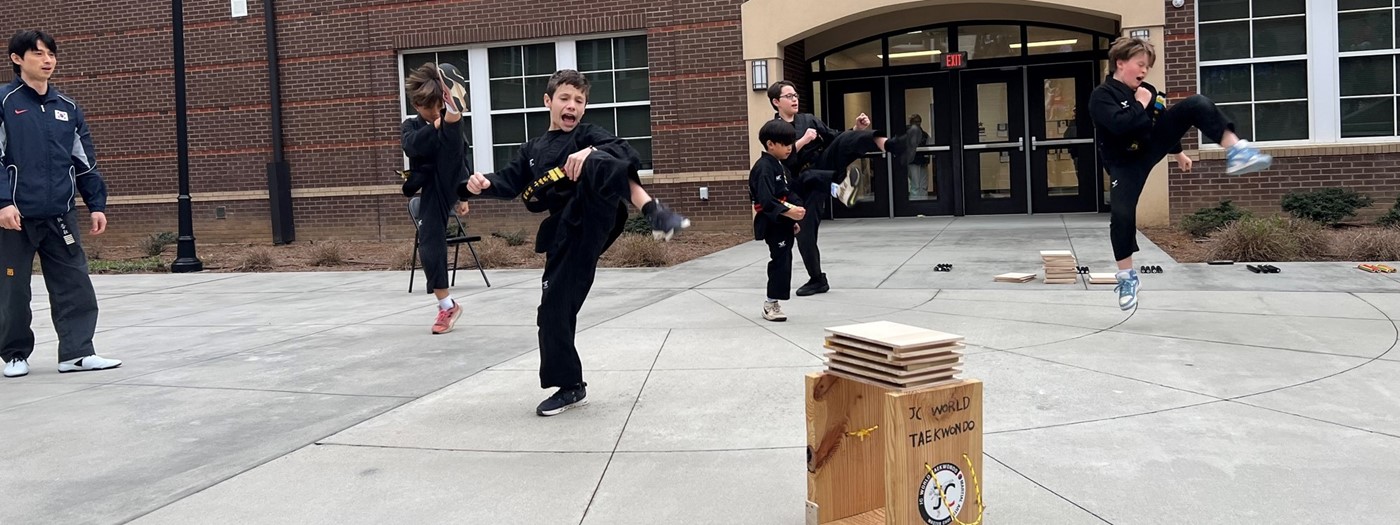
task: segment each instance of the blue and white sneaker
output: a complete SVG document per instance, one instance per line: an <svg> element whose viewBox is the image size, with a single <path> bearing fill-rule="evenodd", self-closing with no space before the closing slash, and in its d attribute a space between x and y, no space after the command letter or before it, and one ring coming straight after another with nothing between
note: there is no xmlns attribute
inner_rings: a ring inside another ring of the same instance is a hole
<svg viewBox="0 0 1400 525"><path fill-rule="evenodd" d="M1247 141L1239 140L1227 150L1227 175L1234 176L1262 171L1271 166L1272 156L1261 152Z"/></svg>
<svg viewBox="0 0 1400 525"><path fill-rule="evenodd" d="M1119 303L1120 309L1126 311L1134 308L1137 303L1137 294L1140 287L1140 281L1135 272L1119 272L1116 276L1118 284L1115 288L1119 295Z"/></svg>

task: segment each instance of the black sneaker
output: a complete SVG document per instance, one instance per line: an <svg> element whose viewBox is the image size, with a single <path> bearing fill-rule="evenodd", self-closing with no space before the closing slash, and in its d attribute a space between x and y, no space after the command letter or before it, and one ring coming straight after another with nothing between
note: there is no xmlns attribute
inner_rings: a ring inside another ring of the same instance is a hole
<svg viewBox="0 0 1400 525"><path fill-rule="evenodd" d="M653 237L658 240L670 240L678 230L687 228L692 224L688 219L667 207L658 199L654 199L645 205L643 211L652 229Z"/></svg>
<svg viewBox="0 0 1400 525"><path fill-rule="evenodd" d="M561 388L553 395L541 403L537 408L537 416L553 416L572 408L586 405L586 382L577 386Z"/></svg>
<svg viewBox="0 0 1400 525"><path fill-rule="evenodd" d="M796 291L796 296L808 296L821 293L825 293L829 291L829 286L823 273L821 279L817 280L810 280Z"/></svg>
<svg viewBox="0 0 1400 525"><path fill-rule="evenodd" d="M906 138L905 134L896 135L887 137L884 146L885 151L894 157L898 157L904 153L907 149Z"/></svg>

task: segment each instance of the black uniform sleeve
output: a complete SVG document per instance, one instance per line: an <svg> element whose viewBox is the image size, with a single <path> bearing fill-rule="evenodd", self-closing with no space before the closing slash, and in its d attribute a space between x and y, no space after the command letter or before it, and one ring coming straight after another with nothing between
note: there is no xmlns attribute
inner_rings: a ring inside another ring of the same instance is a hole
<svg viewBox="0 0 1400 525"><path fill-rule="evenodd" d="M478 197L487 197L501 199L512 199L518 197L531 182L532 171L529 165L527 154L533 141L523 144L512 161L499 171L483 175L492 183L490 187L483 191L481 195L474 195L467 188L466 184L459 185L457 189L458 197L462 200Z"/></svg>
<svg viewBox="0 0 1400 525"><path fill-rule="evenodd" d="M5 109L0 108L0 166L8 165L7 157L8 135L10 131L6 126L4 118ZM10 195L0 190L0 210L14 204ZM8 177L8 172L3 173Z"/></svg>
<svg viewBox="0 0 1400 525"><path fill-rule="evenodd" d="M640 156L630 144L624 140L619 138L598 126L589 125L583 126L577 131L580 135L576 144L580 150L590 146L600 151L607 153L617 159L626 160L631 167L630 172L637 172L641 166Z"/></svg>
<svg viewBox="0 0 1400 525"><path fill-rule="evenodd" d="M1150 131L1152 124L1151 119L1144 107L1135 98L1131 98L1125 108L1110 89L1101 85L1092 92L1090 100L1090 114L1093 121L1103 126L1115 135L1130 137L1140 137Z"/></svg>

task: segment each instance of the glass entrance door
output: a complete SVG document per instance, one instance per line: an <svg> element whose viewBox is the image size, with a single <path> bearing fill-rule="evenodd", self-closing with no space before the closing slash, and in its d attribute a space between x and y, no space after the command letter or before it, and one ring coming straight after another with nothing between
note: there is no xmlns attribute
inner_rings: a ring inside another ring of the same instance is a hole
<svg viewBox="0 0 1400 525"><path fill-rule="evenodd" d="M848 130L854 125L858 116L863 113L870 117L872 129L888 129L886 119L886 83L884 78L830 81L826 90L825 121L832 130ZM848 176L856 175L857 198L855 206L848 208L832 200L828 208L831 215L838 218L859 217L890 217L890 174L884 154L877 152L861 157L846 168Z"/></svg>
<svg viewBox="0 0 1400 525"><path fill-rule="evenodd" d="M1031 212L1037 213L1093 212L1097 210L1096 196L1100 190L1097 178L1093 125L1088 112L1088 101L1093 85L1093 63L1030 66L1027 71L1030 133Z"/></svg>
<svg viewBox="0 0 1400 525"><path fill-rule="evenodd" d="M966 214L1027 213L1027 176L1025 146L1025 118L1022 68L961 71L961 113L963 180Z"/></svg>
<svg viewBox="0 0 1400 525"><path fill-rule="evenodd" d="M951 215L954 211L954 155L951 149L953 124L955 120L950 73L934 73L890 78L890 105L892 121L888 133L892 140L904 140L909 148L903 155L891 158L891 180L894 216Z"/></svg>

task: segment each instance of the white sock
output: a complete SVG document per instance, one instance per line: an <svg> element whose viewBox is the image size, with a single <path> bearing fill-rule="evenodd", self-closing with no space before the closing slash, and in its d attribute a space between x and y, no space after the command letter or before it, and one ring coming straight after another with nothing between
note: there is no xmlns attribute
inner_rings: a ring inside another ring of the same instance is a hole
<svg viewBox="0 0 1400 525"><path fill-rule="evenodd" d="M832 197L839 197L838 193L839 191L840 185L836 183L831 183L831 187L830 191Z"/></svg>
<svg viewBox="0 0 1400 525"><path fill-rule="evenodd" d="M454 302L453 298L449 295L449 296L440 300L439 303L440 309L446 310L450 309L454 306Z"/></svg>
<svg viewBox="0 0 1400 525"><path fill-rule="evenodd" d="M766 299L766 302L769 303L775 304L779 302L778 301L770 298L771 299Z"/></svg>

